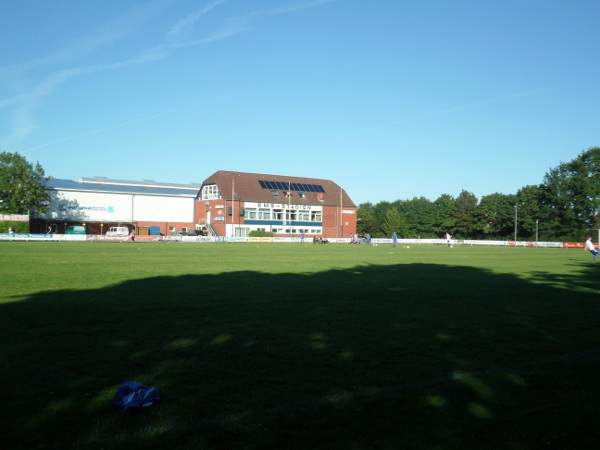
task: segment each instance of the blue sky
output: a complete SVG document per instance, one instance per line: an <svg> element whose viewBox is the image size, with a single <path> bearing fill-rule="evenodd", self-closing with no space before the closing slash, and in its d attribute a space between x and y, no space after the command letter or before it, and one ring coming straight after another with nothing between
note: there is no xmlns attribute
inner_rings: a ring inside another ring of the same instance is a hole
<svg viewBox="0 0 600 450"><path fill-rule="evenodd" d="M39 162L51 177L71 179L96 176L130 180L150 179L176 183L201 182L216 170L227 170L330 179L344 187L355 203L390 201L423 196L432 200L466 190L480 197L494 193L513 194L523 186L541 183L547 170L575 157L582 151L600 144L600 42L597 31L599 0L457 0L453 1L345 0L22 0L2 4L0 15L0 151L19 152L31 162Z"/></svg>

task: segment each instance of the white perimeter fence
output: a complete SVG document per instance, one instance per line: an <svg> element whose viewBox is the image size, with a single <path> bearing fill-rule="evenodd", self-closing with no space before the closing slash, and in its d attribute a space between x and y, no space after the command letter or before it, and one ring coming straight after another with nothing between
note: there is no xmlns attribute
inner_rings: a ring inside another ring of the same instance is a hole
<svg viewBox="0 0 600 450"><path fill-rule="evenodd" d="M244 237L218 237L196 236L136 236L135 242L159 242L206 243L242 243L246 242L279 243L302 243L301 237L274 237L266 238ZM71 241L90 241L94 242L111 241L130 242L129 237L117 237L102 235L75 235L53 234L15 234L1 233L0 241L52 241L56 242ZM490 240L459 240L453 239L450 243L454 246L484 246L507 247L532 247L555 248L584 248L586 244L578 242L545 242ZM396 245L402 247L418 245L449 245L446 239L398 239ZM393 245L392 239L373 238L370 245ZM338 244L350 244L350 238L329 238L327 243ZM304 239L304 244L313 244L313 238ZM363 243L351 245L367 245Z"/></svg>

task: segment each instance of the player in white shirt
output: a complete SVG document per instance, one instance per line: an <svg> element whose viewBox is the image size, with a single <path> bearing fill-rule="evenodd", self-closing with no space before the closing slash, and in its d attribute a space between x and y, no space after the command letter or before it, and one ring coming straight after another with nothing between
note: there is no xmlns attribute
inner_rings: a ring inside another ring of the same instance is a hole
<svg viewBox="0 0 600 450"><path fill-rule="evenodd" d="M592 241L592 237L590 236L589 236L586 242L586 250L590 251L592 254L594 263L596 262L597 254L598 256L599 252L595 247Z"/></svg>

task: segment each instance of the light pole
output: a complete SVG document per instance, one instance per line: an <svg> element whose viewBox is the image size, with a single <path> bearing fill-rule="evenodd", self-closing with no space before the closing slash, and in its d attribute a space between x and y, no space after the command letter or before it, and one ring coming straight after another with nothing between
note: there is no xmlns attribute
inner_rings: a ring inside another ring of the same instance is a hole
<svg viewBox="0 0 600 450"><path fill-rule="evenodd" d="M515 216L514 233L514 237L515 245L516 247L517 237L517 230L518 212L518 204L515 204Z"/></svg>

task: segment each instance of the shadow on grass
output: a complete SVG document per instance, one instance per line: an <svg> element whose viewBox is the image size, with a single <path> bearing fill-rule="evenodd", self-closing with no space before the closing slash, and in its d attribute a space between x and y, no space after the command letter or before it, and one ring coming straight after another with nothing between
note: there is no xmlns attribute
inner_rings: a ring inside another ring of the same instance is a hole
<svg viewBox="0 0 600 450"><path fill-rule="evenodd" d="M417 264L389 266L365 266L310 275L272 275L253 272L141 279L100 290L39 293L26 301L1 304L0 391L5 413L0 426L0 444L4 448L247 448L251 449L492 448L590 448L597 443L600 353L598 274L593 267L586 277L567 280L538 272L533 283L508 275L500 276L471 268ZM113 404L115 389L124 381L137 381L160 388L162 403L130 416L122 415Z"/></svg>

